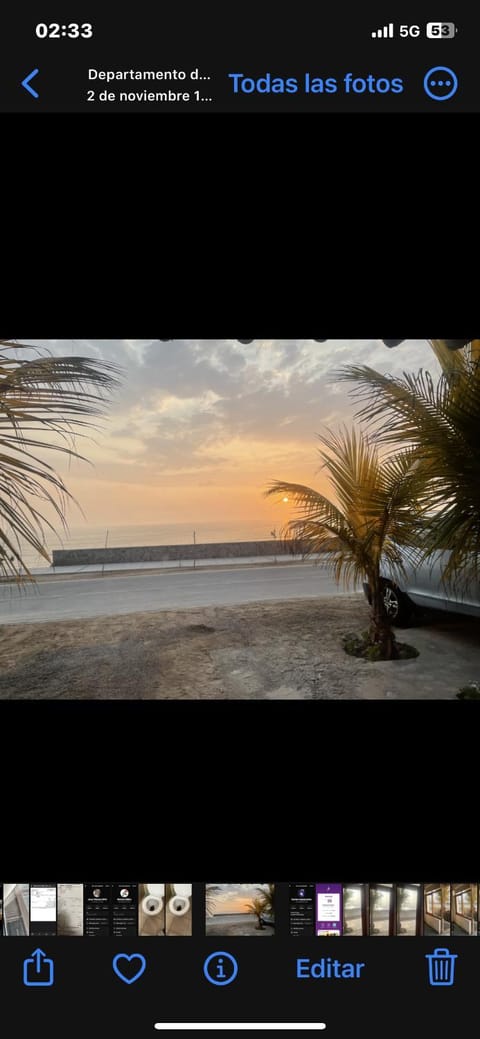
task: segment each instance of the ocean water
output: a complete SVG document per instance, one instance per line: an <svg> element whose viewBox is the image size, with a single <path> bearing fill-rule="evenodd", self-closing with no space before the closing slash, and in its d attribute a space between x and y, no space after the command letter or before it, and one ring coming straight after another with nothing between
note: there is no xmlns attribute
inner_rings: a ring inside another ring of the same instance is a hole
<svg viewBox="0 0 480 1039"><path fill-rule="evenodd" d="M46 547L51 554L52 549L75 548L124 547L187 544L193 544L193 524L182 523L181 524L129 525L105 527L95 526L72 527L67 534L57 538L47 532L46 539ZM201 523L195 525L196 543L265 540L272 538L272 546L274 542L268 522L249 521L243 522ZM29 568L46 567L46 561L27 545L23 545L23 560ZM277 527L277 538L281 535Z"/></svg>

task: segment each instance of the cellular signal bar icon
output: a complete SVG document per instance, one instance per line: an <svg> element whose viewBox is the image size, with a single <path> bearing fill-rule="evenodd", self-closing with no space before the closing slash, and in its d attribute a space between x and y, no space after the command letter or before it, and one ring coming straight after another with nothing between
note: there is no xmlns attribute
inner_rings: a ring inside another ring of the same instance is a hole
<svg viewBox="0 0 480 1039"><path fill-rule="evenodd" d="M390 23L383 27L371 32L371 38L393 38L394 34L394 24Z"/></svg>

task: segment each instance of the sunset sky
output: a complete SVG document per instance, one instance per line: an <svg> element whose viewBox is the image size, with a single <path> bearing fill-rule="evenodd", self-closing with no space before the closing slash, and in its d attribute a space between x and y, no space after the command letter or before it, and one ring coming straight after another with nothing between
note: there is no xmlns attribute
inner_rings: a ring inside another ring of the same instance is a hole
<svg viewBox="0 0 480 1039"><path fill-rule="evenodd" d="M35 340L36 345L48 347L55 355L87 355L118 362L125 371L102 431L96 434L96 441L78 445L94 465L55 458L56 465L85 512L85 521L76 509L69 509L70 526L90 525L161 524L259 521L267 537L272 527L280 528L289 517L288 507L261 497L266 487L274 478L309 483L322 490L327 486L318 471L319 463L315 433L351 420L355 410L345 387L327 382L333 368L352 362L363 362L385 371L398 373L424 366L437 373L438 367L426 340L410 341L390 350L377 340L331 340L321 344L310 340L257 340L246 346L234 340L178 340L166 343L154 340Z"/></svg>
<svg viewBox="0 0 480 1039"><path fill-rule="evenodd" d="M213 915L232 913L251 913L248 903L259 897L260 890L267 890L268 885L264 884L221 884L212 886L216 888L211 897L212 901Z"/></svg>

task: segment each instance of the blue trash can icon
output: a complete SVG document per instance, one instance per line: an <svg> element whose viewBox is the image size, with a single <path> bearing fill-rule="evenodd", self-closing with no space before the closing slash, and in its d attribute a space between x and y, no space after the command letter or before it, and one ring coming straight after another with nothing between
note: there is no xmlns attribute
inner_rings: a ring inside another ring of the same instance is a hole
<svg viewBox="0 0 480 1039"><path fill-rule="evenodd" d="M454 982L454 977L455 961L458 954L451 954L448 949L436 948L432 954L427 954L429 974L429 982L431 986L451 986Z"/></svg>

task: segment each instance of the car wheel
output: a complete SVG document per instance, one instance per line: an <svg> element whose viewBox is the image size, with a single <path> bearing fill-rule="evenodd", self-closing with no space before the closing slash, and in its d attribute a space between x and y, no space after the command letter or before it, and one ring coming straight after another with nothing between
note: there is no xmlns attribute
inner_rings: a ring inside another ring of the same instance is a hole
<svg viewBox="0 0 480 1039"><path fill-rule="evenodd" d="M406 627L411 623L413 615L413 605L406 595L398 590L392 583L385 581L382 584L382 595L385 612L390 621L396 626L401 627Z"/></svg>

